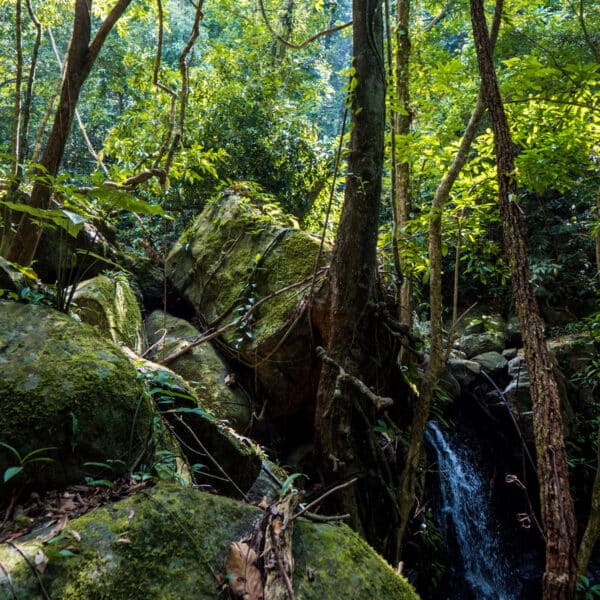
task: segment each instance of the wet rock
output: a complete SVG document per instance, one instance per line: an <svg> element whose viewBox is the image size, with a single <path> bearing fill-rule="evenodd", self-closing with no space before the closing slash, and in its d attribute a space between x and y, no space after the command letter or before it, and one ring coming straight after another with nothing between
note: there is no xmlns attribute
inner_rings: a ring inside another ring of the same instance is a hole
<svg viewBox="0 0 600 600"><path fill-rule="evenodd" d="M474 361L457 358L450 358L448 362L448 366L452 374L460 385L463 391L468 390L477 379L481 371L481 367L479 363Z"/></svg>
<svg viewBox="0 0 600 600"><path fill-rule="evenodd" d="M489 375L494 376L500 375L506 370L508 363L507 359L502 354L493 351L491 352L487 352L474 356L472 360L480 365Z"/></svg>

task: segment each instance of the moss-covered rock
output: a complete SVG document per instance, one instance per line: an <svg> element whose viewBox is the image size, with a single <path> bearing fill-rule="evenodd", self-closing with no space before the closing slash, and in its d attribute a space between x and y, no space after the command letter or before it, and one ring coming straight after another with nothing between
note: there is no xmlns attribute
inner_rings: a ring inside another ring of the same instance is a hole
<svg viewBox="0 0 600 600"><path fill-rule="evenodd" d="M291 415L313 397L318 381L318 369L315 357L310 354L311 339L307 318L299 309L299 302L312 274L320 243L318 239L304 232L278 224L245 198L229 195L207 206L191 228L186 231L172 250L167 261L168 275L175 287L210 323L217 322L222 326L232 323L266 297L245 321L227 331L223 336L233 353L238 353L243 362L254 367L262 391L276 401L268 403L271 415ZM283 292L289 285L304 283ZM326 252L323 261L329 258Z"/></svg>
<svg viewBox="0 0 600 600"><path fill-rule="evenodd" d="M19 292L33 283L29 281L27 277L21 272L10 262L0 256L0 295L6 292Z"/></svg>
<svg viewBox="0 0 600 600"><path fill-rule="evenodd" d="M150 401L144 396L135 370L117 346L98 335L94 329L50 308L0 301L0 440L12 446L23 455L38 448L53 447L57 449L44 453L56 459L49 463L33 463L25 471L44 484L57 486L80 480L86 471L83 462L119 460L117 471L138 457L145 447L151 429L152 411ZM15 455L0 447L0 474L9 466L15 466Z"/></svg>
<svg viewBox="0 0 600 600"><path fill-rule="evenodd" d="M183 378L166 367L141 358L132 356L135 365L140 376L144 378L158 409L181 445L181 450L191 465L204 465L198 473L199 479L228 494L242 497L251 487L259 475L263 457L259 447L248 439L239 435L215 416L210 411L196 395L193 389Z"/></svg>
<svg viewBox="0 0 600 600"><path fill-rule="evenodd" d="M249 425L251 414L250 401L246 394L234 383L235 377L231 376L210 343L204 343L194 347L189 351L169 364L170 368L185 379L192 387L203 405L209 407L218 418L227 420L237 431L242 431ZM156 362L186 346L201 335L193 325L182 319L177 318L160 311L153 311L144 322L145 335L150 347L154 347L148 357Z"/></svg>
<svg viewBox="0 0 600 600"><path fill-rule="evenodd" d="M137 352L141 352L143 344L141 311L134 292L123 274L115 274L111 276L101 275L79 283L74 296L78 314L81 320L92 325L98 329L101 334L115 342L125 344Z"/></svg>
<svg viewBox="0 0 600 600"><path fill-rule="evenodd" d="M0 570L0 598L34 598L40 595L40 582L53 600L66 600L83 598L108 599L119 598L157 600L188 598L216 599L224 597L218 585L226 580L225 562L230 543L251 532L263 513L252 506L217 496L172 486L161 486L146 493L142 493L69 522L69 529L77 533L67 533L61 541L45 545L34 540L18 543L19 550L28 556L32 564L48 561L38 579L20 553L9 545L0 545L0 561L6 573ZM297 600L322 600L327 598L416 600L417 596L409 584L395 573L371 548L345 525L314 524L299 520L294 531L295 576L294 584Z"/></svg>

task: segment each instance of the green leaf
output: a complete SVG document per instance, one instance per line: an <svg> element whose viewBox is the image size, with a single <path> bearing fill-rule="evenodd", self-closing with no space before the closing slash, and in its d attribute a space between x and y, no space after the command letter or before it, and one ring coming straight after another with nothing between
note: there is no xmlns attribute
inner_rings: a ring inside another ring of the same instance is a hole
<svg viewBox="0 0 600 600"><path fill-rule="evenodd" d="M45 457L41 457L33 458L42 453L48 451L56 450L58 447L47 447L43 448L40 448L32 451L23 457L22 463L30 462L34 460L52 460L51 458Z"/></svg>
<svg viewBox="0 0 600 600"><path fill-rule="evenodd" d="M18 474L22 471L23 471L23 467L21 466L13 466L5 470L4 475L4 483L8 482L9 480Z"/></svg>
<svg viewBox="0 0 600 600"><path fill-rule="evenodd" d="M1 441L0 442L0 446L1 446L7 449L11 452L16 456L20 463L24 462L23 461L20 454L15 448L8 444Z"/></svg>
<svg viewBox="0 0 600 600"><path fill-rule="evenodd" d="M129 193L119 189L107 186L101 186L90 191L89 195L96 199L101 204L106 206L111 210L123 210L140 214L157 215L166 217L163 208L159 205L153 205L147 202L138 199Z"/></svg>
<svg viewBox="0 0 600 600"><path fill-rule="evenodd" d="M307 477L305 474L301 473L294 473L287 478L283 484L281 488L281 494L282 496L286 494L291 485L297 478L302 477Z"/></svg>
<svg viewBox="0 0 600 600"><path fill-rule="evenodd" d="M26 204L17 203L6 201L0 201L0 203L17 212L23 212L40 219L44 221L50 222L60 227L73 237L76 237L83 227L86 220L83 216L77 214L71 211L63 209L41 209L35 208Z"/></svg>

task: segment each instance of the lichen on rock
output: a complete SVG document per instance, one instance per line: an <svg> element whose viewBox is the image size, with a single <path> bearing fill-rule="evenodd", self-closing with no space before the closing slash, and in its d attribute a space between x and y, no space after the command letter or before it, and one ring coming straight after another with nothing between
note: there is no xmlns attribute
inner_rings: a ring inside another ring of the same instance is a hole
<svg viewBox="0 0 600 600"><path fill-rule="evenodd" d="M78 314L81 320L96 327L100 333L115 342L124 344L139 353L143 347L141 311L136 296L124 274L118 273L110 276L100 275L78 284L74 296Z"/></svg>

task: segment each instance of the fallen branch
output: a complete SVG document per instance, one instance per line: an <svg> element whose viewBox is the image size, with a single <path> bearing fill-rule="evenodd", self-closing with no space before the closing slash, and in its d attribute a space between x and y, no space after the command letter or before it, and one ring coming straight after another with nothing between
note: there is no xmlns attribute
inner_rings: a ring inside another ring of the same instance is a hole
<svg viewBox="0 0 600 600"><path fill-rule="evenodd" d="M197 346L220 336L228 331L237 327L247 319L261 306L270 299L292 290L308 283L312 276L299 282L293 283L270 294L257 301L251 308L238 318L216 330L211 331L212 327L208 327L207 332L193 340L186 346L174 352L163 359L159 364L166 366L185 354ZM222 320L220 316L217 321Z"/></svg>
<svg viewBox="0 0 600 600"><path fill-rule="evenodd" d="M289 493L268 508L265 515L266 525L266 532L263 552L266 578L264 590L266 598L270 600L295 600L292 582L294 567L294 562L292 548L293 520L292 516L299 501L298 493Z"/></svg>
<svg viewBox="0 0 600 600"><path fill-rule="evenodd" d="M323 500L328 496L340 490L350 486L356 482L358 478L355 477L348 481L338 485L328 490L317 498L308 504L298 512L291 517L290 521L296 519L305 513L311 508ZM335 515L334 519L340 519L346 515L336 516Z"/></svg>
<svg viewBox="0 0 600 600"><path fill-rule="evenodd" d="M393 405L394 402L392 398L379 396L372 391L366 384L356 377L346 372L342 367L326 354L326 352L322 347L318 346L316 349L317 356L327 364L339 370L338 380L344 381L353 385L364 395L371 400L377 409L385 408Z"/></svg>

